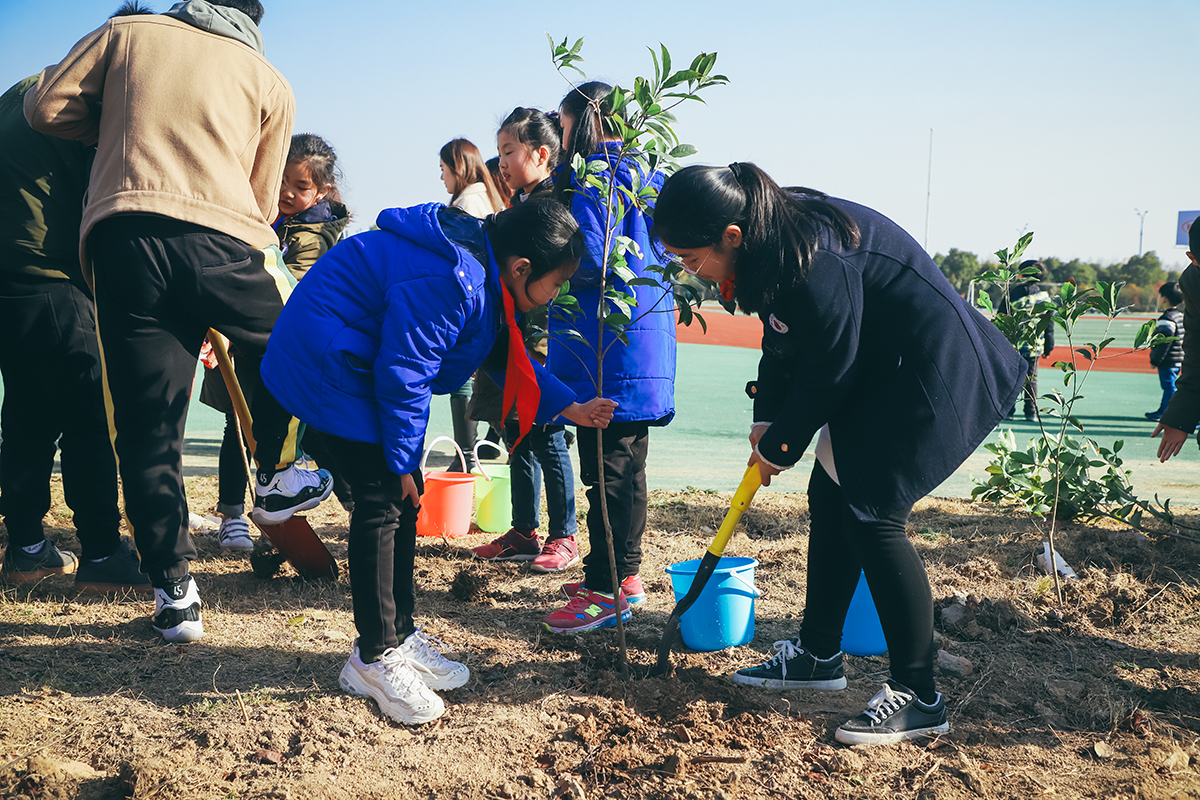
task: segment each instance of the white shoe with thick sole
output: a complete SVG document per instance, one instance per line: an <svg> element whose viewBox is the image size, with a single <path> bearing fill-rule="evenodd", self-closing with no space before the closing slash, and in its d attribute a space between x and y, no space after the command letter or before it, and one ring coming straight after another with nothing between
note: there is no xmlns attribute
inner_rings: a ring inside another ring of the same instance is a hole
<svg viewBox="0 0 1200 800"><path fill-rule="evenodd" d="M429 688L437 690L446 690L458 688L466 684L470 677L469 668L462 663L451 661L442 656L439 648L445 648L446 644L435 638L427 636L419 629L406 638L398 649L404 656L407 662L417 673Z"/></svg>
<svg viewBox="0 0 1200 800"><path fill-rule="evenodd" d="M348 693L374 699L383 714L403 724L418 725L433 721L445 712L445 702L422 681L420 676L408 663L398 648L391 648L384 652L378 661L371 663L363 662L356 642L351 656L341 671L338 684Z"/></svg>
<svg viewBox="0 0 1200 800"><path fill-rule="evenodd" d="M322 469L314 470L302 469L296 461L284 469L274 472L260 470L255 483L255 504L249 515L259 525L277 525L285 522L296 513L315 508L333 492L332 474Z"/></svg>
<svg viewBox="0 0 1200 800"><path fill-rule="evenodd" d="M188 575L185 579L166 588L154 588L156 608L151 624L163 637L166 641L174 643L185 643L199 640L203 635L201 601L194 578Z"/></svg>

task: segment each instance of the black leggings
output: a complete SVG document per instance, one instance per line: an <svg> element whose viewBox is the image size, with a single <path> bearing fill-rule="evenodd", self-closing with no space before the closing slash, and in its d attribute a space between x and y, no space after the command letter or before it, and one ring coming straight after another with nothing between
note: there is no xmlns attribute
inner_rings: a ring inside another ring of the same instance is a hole
<svg viewBox="0 0 1200 800"><path fill-rule="evenodd" d="M900 508L872 520L859 520L847 504L840 488L818 463L813 469L808 491L811 523L807 570L806 606L799 636L805 648L821 659L839 652L843 625L861 570L865 574L887 641L892 678L916 693L924 703L936 700L933 675L933 608L931 590L922 560L904 531L912 506Z"/></svg>

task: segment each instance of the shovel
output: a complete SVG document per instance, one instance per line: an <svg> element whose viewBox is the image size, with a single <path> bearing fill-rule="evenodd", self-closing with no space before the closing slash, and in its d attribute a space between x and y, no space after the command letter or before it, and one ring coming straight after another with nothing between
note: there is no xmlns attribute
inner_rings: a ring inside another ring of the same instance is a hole
<svg viewBox="0 0 1200 800"><path fill-rule="evenodd" d="M337 563L324 544L315 533L305 517L297 515L278 525L255 524L280 553L303 578L336 580L338 573ZM230 396L239 425L239 431L249 444L251 451L255 449L250 412L237 378L223 336L211 328L208 337ZM245 447L241 447L248 481L253 486L249 464L245 459Z"/></svg>
<svg viewBox="0 0 1200 800"><path fill-rule="evenodd" d="M669 674L671 670L670 656L672 647L680 628L680 618L693 604L705 588L727 545L737 524L748 507L761 484L761 473L756 463L747 468L739 486L734 495L723 522L704 555L686 595L678 601L668 619L658 647L657 662L651 672L652 676Z"/></svg>

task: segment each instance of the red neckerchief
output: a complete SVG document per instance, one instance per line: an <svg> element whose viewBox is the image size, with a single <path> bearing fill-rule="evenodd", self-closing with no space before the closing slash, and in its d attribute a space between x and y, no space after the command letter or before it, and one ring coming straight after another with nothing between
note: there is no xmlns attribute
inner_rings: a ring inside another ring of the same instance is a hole
<svg viewBox="0 0 1200 800"><path fill-rule="evenodd" d="M518 418L519 437L512 445L513 449L533 426L540 400L540 388L519 327L516 323L513 298L501 280L501 288L506 322L509 333L508 354L502 405L502 418L506 418L515 402Z"/></svg>
<svg viewBox="0 0 1200 800"><path fill-rule="evenodd" d="M731 303L735 300L734 276L731 276L720 284L719 288L721 299L727 303Z"/></svg>

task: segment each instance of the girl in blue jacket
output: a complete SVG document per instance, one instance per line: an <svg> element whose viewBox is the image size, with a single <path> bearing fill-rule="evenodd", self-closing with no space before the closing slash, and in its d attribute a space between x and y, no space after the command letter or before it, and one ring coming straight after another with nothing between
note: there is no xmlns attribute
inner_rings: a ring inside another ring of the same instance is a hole
<svg viewBox="0 0 1200 800"><path fill-rule="evenodd" d="M616 624L617 613L628 619L630 606L646 600L640 579L641 542L647 519L646 464L649 428L668 424L673 417L676 348L673 294L668 286L626 285L622 279L610 275L609 285L636 297L624 343L609 329L600 330L601 283L605 270L606 210L596 190L578 185L569 166L577 153L591 162L603 161L616 182L631 190L636 164L630 159L618 160L621 145L607 84L591 81L571 91L560 105L564 152L555 195L570 208L583 233L587 249L569 287L581 313L570 320L550 314L547 367L581 397L597 395L597 377L602 377L603 395L618 401L614 421L600 437L585 431L578 438L581 479L587 490L590 552L584 559L584 582L564 584L563 593L570 602L544 619L544 626L554 632L573 633ZM636 242L642 255L627 253L627 265L637 278L657 277L645 271L649 249L649 217L633 208L611 225L612 236L625 236ZM601 465L620 587L613 587L600 500ZM662 186L662 175L640 176L639 185ZM582 335L583 342L568 335L572 328Z"/></svg>
<svg viewBox="0 0 1200 800"><path fill-rule="evenodd" d="M437 204L381 212L377 230L352 237L330 250L299 283L275 325L262 365L263 382L286 409L327 435L330 450L344 468L356 502L349 529L349 565L355 622L359 636L338 681L347 692L375 698L384 714L409 725L427 722L443 714L444 702L431 690L457 688L469 679L467 666L445 659L414 624L413 578L417 509L422 486L419 466L432 394L449 394L486 362L499 365L493 375L510 388L505 403L516 403L523 429L561 415L577 424L603 427L612 418L613 401L597 398L576 404L574 392L528 360L514 317L552 300L575 270L583 250L582 236L569 213L551 200L533 201L484 221Z"/></svg>
<svg viewBox="0 0 1200 800"><path fill-rule="evenodd" d="M904 533L912 505L953 473L1003 417L1023 386L1025 363L998 330L956 293L924 250L898 226L873 210L806 189L784 190L753 164L736 163L726 167L687 166L665 182L656 207L653 233L689 272L731 287L736 303L763 319L763 352L757 381L747 388L754 402L751 464L758 464L763 484L797 462L816 437L816 462L809 485L810 533L804 614L798 637L775 643L775 654L762 665L735 673L734 682L783 689L840 689L846 687L840 643L845 617L860 574L864 572L887 639L892 677L859 716L838 727L836 739L849 744L880 744L948 731L945 699L935 689L933 675L933 603L922 559Z"/></svg>

